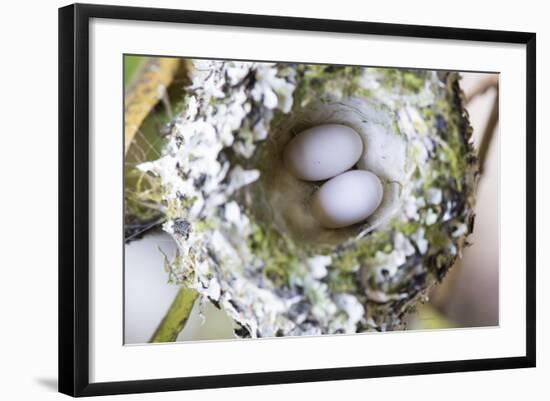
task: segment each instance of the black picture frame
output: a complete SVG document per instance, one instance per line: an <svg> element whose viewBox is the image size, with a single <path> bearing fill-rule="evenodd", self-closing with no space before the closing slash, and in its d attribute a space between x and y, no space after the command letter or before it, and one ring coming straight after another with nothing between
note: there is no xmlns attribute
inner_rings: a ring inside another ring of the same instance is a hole
<svg viewBox="0 0 550 401"><path fill-rule="evenodd" d="M115 6L74 4L59 9L59 339L59 391L72 396L84 396L242 386L410 375L534 367L536 362L535 272L536 222L535 136L536 106L536 33L470 29L287 17ZM94 383L89 382L89 265L89 181L88 117L89 105L89 23L91 18L150 21L281 29L425 38L524 44L526 49L527 80L526 84L527 148L526 282L526 355L519 357L452 361L273 372Z"/></svg>

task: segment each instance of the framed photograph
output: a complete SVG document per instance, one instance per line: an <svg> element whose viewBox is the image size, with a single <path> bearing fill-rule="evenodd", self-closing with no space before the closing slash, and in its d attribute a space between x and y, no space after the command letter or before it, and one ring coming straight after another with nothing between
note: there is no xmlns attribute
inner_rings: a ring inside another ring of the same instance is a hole
<svg viewBox="0 0 550 401"><path fill-rule="evenodd" d="M77 4L59 9L59 391L74 396L160 391L535 367L535 33L176 10Z"/></svg>

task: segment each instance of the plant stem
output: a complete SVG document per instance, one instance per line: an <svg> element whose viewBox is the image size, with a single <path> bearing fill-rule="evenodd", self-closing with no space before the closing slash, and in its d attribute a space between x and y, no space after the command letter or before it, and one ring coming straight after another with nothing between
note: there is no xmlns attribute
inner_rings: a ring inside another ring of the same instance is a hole
<svg viewBox="0 0 550 401"><path fill-rule="evenodd" d="M489 89L494 88L498 91L499 85L499 80L498 75L492 75L485 79L480 81L478 84L471 92L467 97L466 102L469 103L471 102L473 98L477 97L477 96L485 94Z"/></svg>
<svg viewBox="0 0 550 401"><path fill-rule="evenodd" d="M186 323L193 307L193 305L198 295L196 291L191 289L182 287L178 292L170 307L151 338L149 342L153 343L166 342L174 342Z"/></svg>
<svg viewBox="0 0 550 401"><path fill-rule="evenodd" d="M137 131L146 117L157 103L164 95L166 90L173 80L180 65L180 60L176 58L160 58L148 58L143 62L131 81L125 94L125 153L127 153Z"/></svg>
<svg viewBox="0 0 550 401"><path fill-rule="evenodd" d="M478 153L480 174L483 174L485 163L489 149L494 137L496 127L498 123L499 117L499 93L498 90L493 103L492 109L483 134Z"/></svg>

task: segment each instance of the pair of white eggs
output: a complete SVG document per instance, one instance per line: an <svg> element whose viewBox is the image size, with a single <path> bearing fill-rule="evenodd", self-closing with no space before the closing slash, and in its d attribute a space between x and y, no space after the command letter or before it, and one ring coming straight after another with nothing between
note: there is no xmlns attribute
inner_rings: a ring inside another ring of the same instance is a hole
<svg viewBox="0 0 550 401"><path fill-rule="evenodd" d="M357 132L351 128L341 124L327 124L310 128L300 133L291 140L285 148L283 157L286 167L296 178L307 181L321 181L328 180L316 191L311 200L312 213L322 226L326 228L342 228L361 222L371 215L379 206L382 201L383 193L383 187L379 178L374 174L365 170L350 170L359 160L363 153L363 141Z"/></svg>

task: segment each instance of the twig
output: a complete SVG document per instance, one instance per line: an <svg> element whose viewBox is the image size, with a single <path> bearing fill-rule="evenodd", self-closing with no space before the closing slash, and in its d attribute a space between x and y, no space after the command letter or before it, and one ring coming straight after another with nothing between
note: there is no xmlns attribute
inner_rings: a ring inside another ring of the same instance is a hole
<svg viewBox="0 0 550 401"><path fill-rule="evenodd" d="M191 289L182 287L178 292L168 311L164 317L150 340L151 343L168 342L174 342L181 331L184 327L188 319L198 294L196 291Z"/></svg>
<svg viewBox="0 0 550 401"><path fill-rule="evenodd" d="M157 218L148 223L142 224L134 224L136 225L129 224L125 224L125 242L128 243L137 238L141 236L146 232L158 226L163 222L164 218ZM128 234L129 231L132 234Z"/></svg>
<svg viewBox="0 0 550 401"><path fill-rule="evenodd" d="M492 109L484 131L482 137L478 153L480 174L483 174L484 166L486 160L487 154L494 136L495 129L499 119L499 94L497 89L497 93L494 100Z"/></svg>
<svg viewBox="0 0 550 401"><path fill-rule="evenodd" d="M143 121L150 111L164 95L167 88L172 81L179 67L180 63L178 58L149 58L140 69L125 94L125 153L127 152L138 129Z"/></svg>
<svg viewBox="0 0 550 401"><path fill-rule="evenodd" d="M499 77L495 73L487 78L479 82L479 83L467 97L466 102L469 103L474 98L487 92L489 89L494 88L498 91Z"/></svg>

